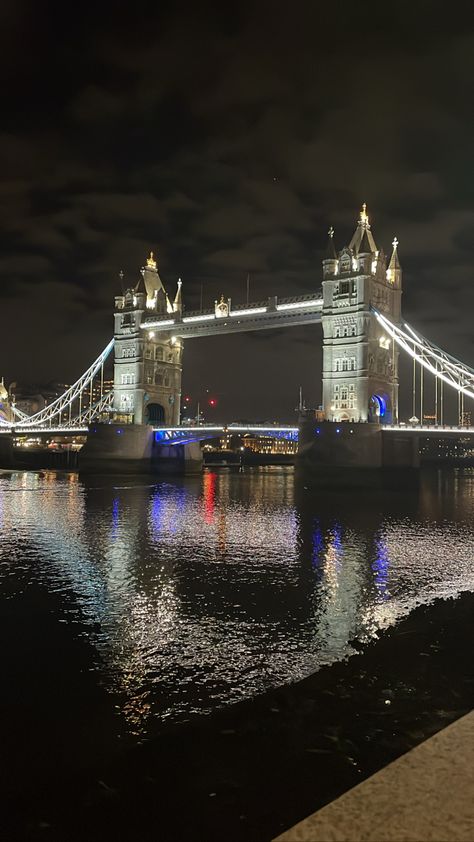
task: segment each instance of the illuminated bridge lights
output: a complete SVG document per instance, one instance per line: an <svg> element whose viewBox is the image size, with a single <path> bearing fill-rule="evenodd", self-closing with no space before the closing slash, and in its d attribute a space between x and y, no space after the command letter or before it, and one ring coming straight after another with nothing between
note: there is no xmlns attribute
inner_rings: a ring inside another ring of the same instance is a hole
<svg viewBox="0 0 474 842"><path fill-rule="evenodd" d="M404 350L409 356L437 378L459 393L474 398L474 370L441 349L416 332L405 322L403 328L392 322L376 309L371 308L380 324L398 346Z"/></svg>
<svg viewBox="0 0 474 842"><path fill-rule="evenodd" d="M61 426L48 426L33 426L25 428L17 426L9 427L5 429L0 427L0 434L7 434L22 437L41 434L61 434L66 436L81 435L87 435L90 429L86 426L71 427Z"/></svg>
<svg viewBox="0 0 474 842"><path fill-rule="evenodd" d="M245 425L195 426L183 427L154 427L155 443L160 444L167 444L172 445L189 443L218 437L223 434L238 435L256 433L263 437L284 439L298 442L298 428L290 426Z"/></svg>
<svg viewBox="0 0 474 842"><path fill-rule="evenodd" d="M182 319L183 323L189 323L213 320L217 317L213 314L201 314L203 315L189 316Z"/></svg>
<svg viewBox="0 0 474 842"><path fill-rule="evenodd" d="M257 307L253 308L246 309L233 311L228 315L232 318L233 317L247 316L260 314L268 312L268 307Z"/></svg>

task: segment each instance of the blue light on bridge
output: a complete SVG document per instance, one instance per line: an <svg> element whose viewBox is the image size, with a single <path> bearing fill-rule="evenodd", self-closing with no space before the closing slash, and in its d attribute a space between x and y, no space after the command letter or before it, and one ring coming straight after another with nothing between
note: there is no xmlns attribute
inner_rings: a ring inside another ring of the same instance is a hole
<svg viewBox="0 0 474 842"><path fill-rule="evenodd" d="M382 418L385 416L386 412L386 403L385 399L377 394L373 394L373 400L377 402L379 410L379 417Z"/></svg>

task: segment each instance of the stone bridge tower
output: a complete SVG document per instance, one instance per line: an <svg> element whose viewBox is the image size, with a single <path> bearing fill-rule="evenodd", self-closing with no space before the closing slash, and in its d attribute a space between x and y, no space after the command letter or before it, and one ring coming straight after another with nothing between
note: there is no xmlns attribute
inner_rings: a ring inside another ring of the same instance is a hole
<svg viewBox="0 0 474 842"><path fill-rule="evenodd" d="M169 299L158 272L156 261L152 252L141 272L142 277L135 287L127 289L123 295L116 297L114 318L115 326L114 399L115 420L137 424L179 425L180 411L182 360L183 341L166 333L142 329L141 324L147 314L174 315L182 312L180 279L173 304Z"/></svg>
<svg viewBox="0 0 474 842"><path fill-rule="evenodd" d="M397 239L393 240L393 252L387 269L384 251L377 248L364 204L353 236L348 246L337 252L334 245L334 230L330 228L327 254L323 262L323 407L327 421L336 421L394 423L398 421L398 352L392 340L381 328L371 308L376 308L397 324L400 320L402 274L397 252Z"/></svg>

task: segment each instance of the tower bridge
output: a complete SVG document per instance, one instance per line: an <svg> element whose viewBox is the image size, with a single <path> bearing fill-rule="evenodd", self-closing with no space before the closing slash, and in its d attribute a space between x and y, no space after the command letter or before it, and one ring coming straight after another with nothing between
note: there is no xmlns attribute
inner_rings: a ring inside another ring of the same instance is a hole
<svg viewBox="0 0 474 842"><path fill-rule="evenodd" d="M83 457L99 464L105 453L108 466L130 462L131 467L157 458L156 447L172 461L180 446L183 456L204 433L180 427L183 350L188 340L248 331L321 323L323 352L321 429L318 434L313 413L301 416L299 427L300 450L310 450L318 463L335 459L326 443L329 435L340 441L354 435L360 443L355 447L346 446L348 464L384 464L384 453L390 450L393 463L404 449L406 463L413 464L413 447L406 442L415 440L417 402L414 389L412 427L399 425L399 355L405 352L420 369L419 383L423 386L423 373L431 375L435 383L435 425L422 433L444 430L443 397L445 386L457 392L459 419L463 419L465 398L474 398L474 370L427 340L403 321L401 313L402 271L395 237L389 260L375 241L365 204L349 244L337 251L331 227L323 266L322 288L305 295L282 298L271 296L264 301L237 305L223 295L211 309L190 312L183 309L181 280L172 302L160 277L157 262L151 252L137 284L115 298L114 337L89 368L63 395L39 412L29 417L19 411L4 388L0 386L0 440L27 433L89 431ZM114 360L113 390L104 390L104 365L112 353ZM419 403L423 424L423 391ZM371 458L378 448L378 461ZM461 434L450 428L449 435ZM381 445L389 439L393 445ZM360 458L353 459L356 449Z"/></svg>

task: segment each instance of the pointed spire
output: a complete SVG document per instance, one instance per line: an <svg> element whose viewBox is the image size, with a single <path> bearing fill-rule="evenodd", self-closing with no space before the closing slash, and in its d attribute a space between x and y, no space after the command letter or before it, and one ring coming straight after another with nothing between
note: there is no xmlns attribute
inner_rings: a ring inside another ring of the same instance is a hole
<svg viewBox="0 0 474 842"><path fill-rule="evenodd" d="M398 240L396 235L392 243L393 250L391 258L389 265L389 268L394 269L401 269L400 264L398 256Z"/></svg>
<svg viewBox="0 0 474 842"><path fill-rule="evenodd" d="M399 261L398 252L398 240L395 236L392 243L393 249L392 255L386 273L387 280L393 283L401 279L401 266Z"/></svg>
<svg viewBox="0 0 474 842"><path fill-rule="evenodd" d="M153 251L151 251L146 261L146 266L140 271L144 280L147 296L147 307L151 309L154 307L154 302L156 302L158 293L162 290L164 293L164 287L158 272L157 265Z"/></svg>
<svg viewBox="0 0 474 842"><path fill-rule="evenodd" d="M173 312L181 312L182 308L182 295L181 290L182 286L182 282L181 278L178 278L177 292L174 299L173 308Z"/></svg>
<svg viewBox="0 0 474 842"><path fill-rule="evenodd" d="M350 242L349 247L354 253L356 256L361 250L361 245L365 233L366 235L366 242L364 242L364 251L367 253L374 253L378 250L371 231L369 219L367 212L367 204L364 202L360 211L357 227ZM367 249L367 242L369 247Z"/></svg>
<svg viewBox="0 0 474 842"><path fill-rule="evenodd" d="M150 251L150 255L147 259L147 269L150 269L156 271L157 269L157 263L155 259L154 260L154 255L153 251Z"/></svg>
<svg viewBox="0 0 474 842"><path fill-rule="evenodd" d="M329 238L326 250L325 259L331 259L329 260L337 259L337 254L335 249L334 240L334 229L332 225L328 231Z"/></svg>

